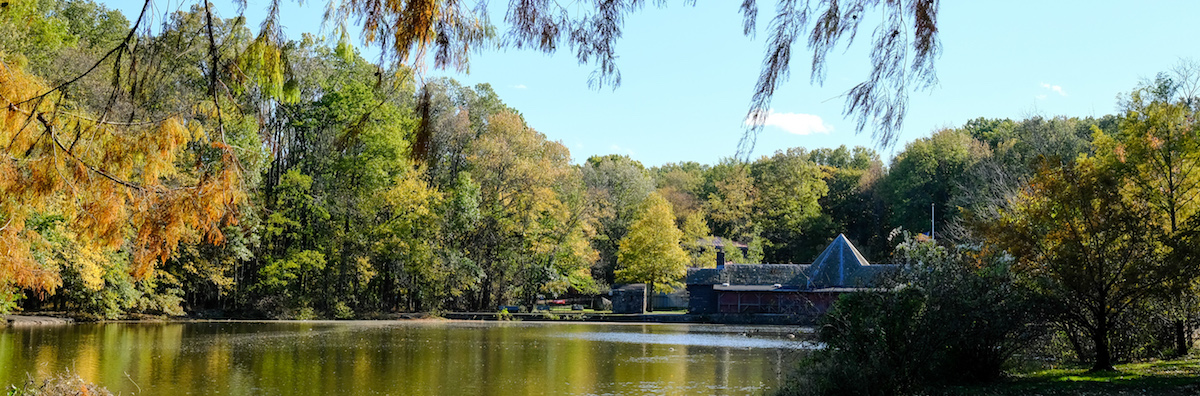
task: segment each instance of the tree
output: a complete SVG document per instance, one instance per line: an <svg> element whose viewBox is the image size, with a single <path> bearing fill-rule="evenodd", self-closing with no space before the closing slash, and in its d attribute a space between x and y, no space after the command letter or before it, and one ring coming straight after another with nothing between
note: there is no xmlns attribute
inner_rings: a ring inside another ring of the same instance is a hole
<svg viewBox="0 0 1200 396"><path fill-rule="evenodd" d="M836 149L815 149L808 153L809 160L821 166L824 181L829 191L818 200L822 214L828 218L826 231L817 230L811 233L814 237L820 236L821 242L840 233L845 234L868 259L875 257L886 257L892 249L892 242L888 241L888 202L882 195L882 182L886 176L884 166L875 151L861 146L852 149L842 146ZM815 256L815 252L806 255L805 259ZM824 245L814 246L818 249Z"/></svg>
<svg viewBox="0 0 1200 396"><path fill-rule="evenodd" d="M0 252L0 279L5 285L52 293L59 284L57 269L41 267L29 251L42 237L25 229L25 221L36 213L49 211L64 217L66 226L86 245L116 251L131 233L133 261L130 269L138 280L151 275L155 266L170 258L180 242L206 240L217 244L225 239L220 227L235 222L237 209L245 198L234 150L222 136L207 134L210 119L175 116L155 121L129 123L108 121L105 117L95 117L54 92L35 77L13 66L0 63L0 97L3 101L0 113L0 142L5 148L0 154L0 217L0 244L7 247Z"/></svg>
<svg viewBox="0 0 1200 396"><path fill-rule="evenodd" d="M1087 333L1096 351L1093 370L1111 370L1114 359L1111 340L1118 326L1138 303L1162 289L1164 280L1169 277L1159 256L1162 229L1145 201L1131 199L1120 192L1121 178L1093 158L1087 158L1073 164L1043 167L1021 194L1012 200L1001 218L984 227L989 238L1018 259L1015 271L1026 279L1057 309L1059 320L1079 326Z"/></svg>
<svg viewBox="0 0 1200 396"><path fill-rule="evenodd" d="M751 175L749 165L734 159L726 159L706 173L705 190L707 197L705 207L708 212L714 234L738 240L745 240L754 236L756 227L754 212L759 192Z"/></svg>
<svg viewBox="0 0 1200 396"><path fill-rule="evenodd" d="M503 112L489 117L485 133L474 142L468 158L471 169L471 178L479 183L481 223L472 236L475 243L468 247L468 256L482 268L486 280L480 289L474 307L494 307L494 303L502 303L518 300L532 303L548 282L561 280L582 285L589 279L586 268L594 259L590 246L582 244L584 221L580 214L583 200L580 192L583 184L579 170L569 164L569 152L562 144L546 140L544 135L527 126L518 114Z"/></svg>
<svg viewBox="0 0 1200 396"><path fill-rule="evenodd" d="M704 173L708 170L708 166L693 162L686 162L682 163L671 163L650 169L659 192L671 203L675 212L677 224L682 227L688 217L703 211L703 201L704 197L701 191L704 183Z"/></svg>
<svg viewBox="0 0 1200 396"><path fill-rule="evenodd" d="M637 219L632 225L628 234L621 240L618 255L618 268L615 274L617 281L629 283L645 283L651 296L657 290L673 290L681 285L680 281L686 274L687 255L680 246L682 234L675 226L673 213L669 203L660 194L652 193L644 202Z"/></svg>
<svg viewBox="0 0 1200 396"><path fill-rule="evenodd" d="M696 212L686 218L683 226L681 230L683 237L682 245L689 257L689 262L687 266L697 268L711 268L716 266L716 253L717 249L709 243L713 238L704 218L703 212Z"/></svg>
<svg viewBox="0 0 1200 396"><path fill-rule="evenodd" d="M637 216L642 203L655 190L654 182L642 164L627 156L626 155L591 156L581 167L583 182L587 189L588 199L596 221L596 237L592 239L592 244L600 255L594 271L597 278L610 283L615 280L613 273L616 267L619 243L627 234L631 224Z"/></svg>
<svg viewBox="0 0 1200 396"><path fill-rule="evenodd" d="M990 154L987 147L962 131L947 129L938 132L929 137L910 142L901 153L896 155L889 170L884 187L888 200L892 207L892 224L910 230L928 230L930 225L930 204L934 204L934 209L939 226L953 223L960 215L960 208L951 205L952 199L965 193L960 181L972 166Z"/></svg>
<svg viewBox="0 0 1200 396"><path fill-rule="evenodd" d="M750 165L750 173L756 186L757 194L751 211L754 215L754 225L770 243L766 258L772 262L804 262L818 254L819 245L831 235L835 235L841 231L830 234L827 226L828 218L824 216L818 201L827 194L828 190L821 167L809 160L804 148L793 148L786 151L778 151L771 157L764 157ZM759 238L756 232L745 241L749 244ZM762 259L763 245L758 241L758 259ZM754 254L748 254L747 261L754 262Z"/></svg>
<svg viewBox="0 0 1200 396"><path fill-rule="evenodd" d="M1124 192L1149 204L1165 229L1161 241L1168 249L1159 256L1162 262L1184 267L1177 270L1180 277L1168 280L1170 291L1167 306L1172 307L1173 335L1176 354L1185 356L1190 348L1190 319L1194 316L1197 272L1195 267L1196 249L1184 240L1200 232L1197 216L1200 212L1200 139L1196 135L1196 120L1200 113L1200 92L1196 91L1200 76L1197 63L1183 63L1172 73L1160 73L1155 80L1135 89L1123 102L1124 112L1119 120L1119 129L1116 136L1108 136L1097 130L1096 144L1108 164L1133 182L1122 186Z"/></svg>

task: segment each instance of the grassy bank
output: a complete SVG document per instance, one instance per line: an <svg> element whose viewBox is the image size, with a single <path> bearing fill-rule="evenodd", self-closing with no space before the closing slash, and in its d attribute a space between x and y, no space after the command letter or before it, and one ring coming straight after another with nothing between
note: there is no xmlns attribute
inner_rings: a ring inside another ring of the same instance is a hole
<svg viewBox="0 0 1200 396"><path fill-rule="evenodd" d="M960 395L1194 395L1200 394L1200 357L1193 356L1186 359L1122 364L1115 367L1117 371L1091 373L1084 367L1053 368L1036 370L1014 375L1005 381L984 386L956 387L942 389L933 394Z"/></svg>

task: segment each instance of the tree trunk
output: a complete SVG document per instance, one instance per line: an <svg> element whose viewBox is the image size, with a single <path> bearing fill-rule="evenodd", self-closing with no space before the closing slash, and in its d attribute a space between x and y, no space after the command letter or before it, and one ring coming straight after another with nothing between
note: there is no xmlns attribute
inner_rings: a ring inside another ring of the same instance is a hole
<svg viewBox="0 0 1200 396"><path fill-rule="evenodd" d="M1187 340L1188 327L1185 319L1177 319L1174 324L1176 349L1175 353L1176 357L1182 357L1187 356L1190 349Z"/></svg>
<svg viewBox="0 0 1200 396"><path fill-rule="evenodd" d="M1092 334L1095 347L1096 359L1095 363L1090 371L1094 372L1103 371L1113 371L1112 360L1108 336L1109 331L1107 318L1103 314L1097 316L1097 325Z"/></svg>
<svg viewBox="0 0 1200 396"><path fill-rule="evenodd" d="M653 312L653 306L654 286L653 282L647 282L647 292L646 299L647 297L646 306L646 312Z"/></svg>

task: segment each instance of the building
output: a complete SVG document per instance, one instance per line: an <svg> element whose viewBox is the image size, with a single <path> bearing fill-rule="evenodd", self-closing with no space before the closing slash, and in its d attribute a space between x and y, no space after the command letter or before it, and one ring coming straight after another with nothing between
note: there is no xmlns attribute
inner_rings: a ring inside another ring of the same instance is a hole
<svg viewBox="0 0 1200 396"><path fill-rule="evenodd" d="M767 314L798 315L811 318L824 313L841 294L872 289L880 275L895 269L894 265L871 265L843 235L839 235L811 264L723 264L713 268L692 268L688 270L687 287L689 294L689 312L693 314ZM723 254L718 254L718 263L724 263Z"/></svg>

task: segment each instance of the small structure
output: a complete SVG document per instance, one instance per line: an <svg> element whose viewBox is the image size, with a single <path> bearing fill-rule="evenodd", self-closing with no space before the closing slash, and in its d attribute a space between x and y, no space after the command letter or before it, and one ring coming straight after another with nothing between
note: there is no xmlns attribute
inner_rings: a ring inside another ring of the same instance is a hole
<svg viewBox="0 0 1200 396"><path fill-rule="evenodd" d="M645 284L630 284L611 290L612 304L612 312L615 314L641 314L645 313L647 298Z"/></svg>
<svg viewBox="0 0 1200 396"><path fill-rule="evenodd" d="M811 264L725 264L709 269L692 268L688 270L687 287L690 296L689 312L695 314L770 314L799 315L811 318L824 313L841 294L871 289L879 275L894 269L894 265L871 265L843 235L839 235ZM719 255L718 261L723 261L723 255Z"/></svg>

